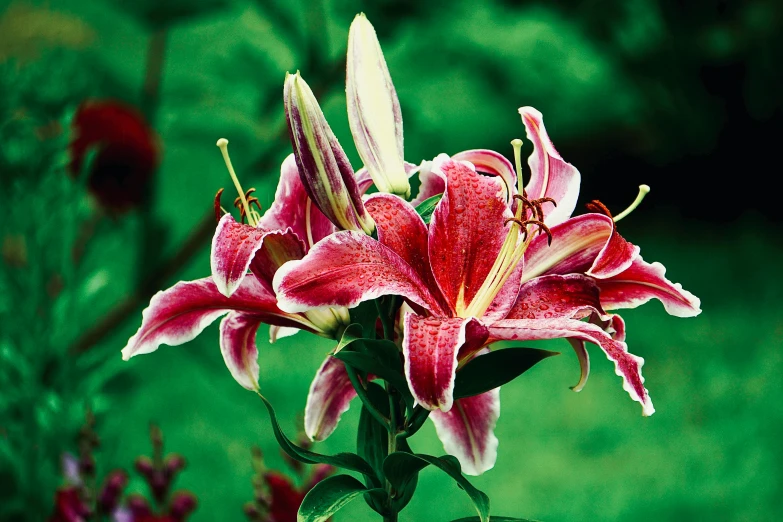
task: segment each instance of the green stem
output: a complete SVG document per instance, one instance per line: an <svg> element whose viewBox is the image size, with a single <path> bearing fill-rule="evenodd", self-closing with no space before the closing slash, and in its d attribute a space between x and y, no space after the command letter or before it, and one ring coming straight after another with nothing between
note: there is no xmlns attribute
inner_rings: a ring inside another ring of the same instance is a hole
<svg viewBox="0 0 783 522"><path fill-rule="evenodd" d="M381 299L376 299L375 302L376 306L383 328L384 333L384 337L389 340L394 341L394 323L392 319L388 310L384 310L381 304Z"/></svg>
<svg viewBox="0 0 783 522"><path fill-rule="evenodd" d="M346 372L358 396L369 413L382 425L388 430L391 431L390 422L372 403L359 377L354 368L347 364L345 366Z"/></svg>

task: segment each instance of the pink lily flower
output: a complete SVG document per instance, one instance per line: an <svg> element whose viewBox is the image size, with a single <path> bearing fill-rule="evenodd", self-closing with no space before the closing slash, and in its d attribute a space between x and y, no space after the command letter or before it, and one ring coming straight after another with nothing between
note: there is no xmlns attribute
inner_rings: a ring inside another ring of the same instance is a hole
<svg viewBox="0 0 783 522"><path fill-rule="evenodd" d="M220 347L228 369L240 385L250 390L258 390L258 373L256 333L261 323L270 324L270 342L303 329L325 337L332 337L349 319L347 310L338 308L290 314L279 309L272 286L272 278L279 267L285 262L302 258L313 245L333 232L335 228L322 212L312 204L302 183L293 154L283 162L274 202L254 226L236 222L229 213L220 218L213 240L211 256L212 276L193 281L180 282L168 289L157 293L143 312L142 325L121 351L125 360L137 355L153 352L162 344L179 345L191 340L219 317L225 316L220 325ZM251 212L243 211L243 216L252 221ZM251 191L243 198L252 204ZM361 177L364 191L370 183Z"/></svg>
<svg viewBox="0 0 783 522"><path fill-rule="evenodd" d="M644 360L628 352L621 318L607 314L605 309L633 307L657 297L671 314L682 316L699 314L698 299L665 279L662 265L644 263L638 249L620 236L611 217L596 213L570 218L577 199L580 179L578 171L560 157L549 139L539 112L527 107L519 111L535 149L529 160L531 179L523 195L517 193L515 169L497 153L473 150L451 158L442 154L420 172L422 187L418 200L443 192L428 227L410 204L391 194L373 194L364 203L376 224L378 240L352 231L337 232L317 244L303 259L286 263L276 272L273 283L280 309L293 313L336 306L350 307L384 295L402 295L412 310L404 314L402 349L407 380L416 402L433 411L432 418L446 450L458 458L467 474L479 474L495 465L497 443L493 430L499 414L499 390L454 401L453 394L456 371L496 340L571 339L584 368L587 363L584 341L598 345L613 363L627 393L642 405L644 416L655 412L640 371ZM328 436L353 395L337 361L326 361L311 388L318 436ZM552 201L558 202L555 211L543 213L543 207Z"/></svg>

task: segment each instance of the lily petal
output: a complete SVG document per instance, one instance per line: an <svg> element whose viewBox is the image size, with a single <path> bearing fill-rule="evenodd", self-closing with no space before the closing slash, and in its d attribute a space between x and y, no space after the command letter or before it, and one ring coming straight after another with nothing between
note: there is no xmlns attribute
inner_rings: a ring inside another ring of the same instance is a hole
<svg viewBox="0 0 783 522"><path fill-rule="evenodd" d="M230 312L220 323L220 348L225 362L234 379L243 387L251 391L258 391L259 366L257 361L258 353L255 341L257 330L261 323L261 319L256 316L239 312Z"/></svg>
<svg viewBox="0 0 783 522"><path fill-rule="evenodd" d="M263 243L253 257L249 267L252 272L269 292L273 294L272 282L274 275L281 266L289 261L302 259L306 251L306 245L290 228L286 230L276 230L268 233L264 236Z"/></svg>
<svg viewBox="0 0 783 522"><path fill-rule="evenodd" d="M616 231L613 219L601 214L589 213L572 218L551 228L552 244L548 245L546 236L541 234L534 238L525 254L525 271L523 279L526 281L543 274L556 274L583 273L601 279L609 278L620 273L631 266L632 261L638 256L639 247L628 242Z"/></svg>
<svg viewBox="0 0 783 522"><path fill-rule="evenodd" d="M428 231L426 225L413 206L396 196L388 194L378 193L370 196L365 202L366 208L375 221L377 228L378 240L399 255L406 263L412 267L428 288L435 290L438 288L430 265L428 247ZM447 306L438 291L434 291L433 298L440 300L442 309L446 310Z"/></svg>
<svg viewBox="0 0 783 522"><path fill-rule="evenodd" d="M342 414L348 410L351 401L357 394L350 381L343 362L333 356L328 356L317 372L315 377L310 387L305 409L305 433L313 441L323 441L334 431Z"/></svg>
<svg viewBox="0 0 783 522"><path fill-rule="evenodd" d="M410 186L404 166L402 117L399 102L375 30L364 14L358 14L350 27L348 43L346 91L349 125L359 154L379 191L398 195L404 198L410 197Z"/></svg>
<svg viewBox="0 0 783 522"><path fill-rule="evenodd" d="M512 217L505 199L505 185L499 178L479 175L468 163L454 161L444 155L437 157L433 168L440 170L447 181L445 193L433 213L429 230L429 255L433 273L444 296L456 315L470 304L489 273L507 234L505 219Z"/></svg>
<svg viewBox="0 0 783 522"><path fill-rule="evenodd" d="M576 385L571 387L572 390L576 392L580 392L586 384L590 373L590 362L589 355L585 347L585 343L582 339L568 338L568 340L575 352L580 365L580 378Z"/></svg>
<svg viewBox="0 0 783 522"><path fill-rule="evenodd" d="M467 355L466 352L474 352L482 347L488 336L486 328L473 318L425 318L413 313L407 313L404 320L403 352L405 361L405 374L414 397L419 404L430 410L440 409L447 412L452 408L454 382L460 349L463 348L462 355Z"/></svg>
<svg viewBox="0 0 783 522"><path fill-rule="evenodd" d="M503 180L506 188L506 194L507 202L510 202L513 195L517 193L517 178L515 170L512 164L501 153L486 149L475 149L461 152L452 156L453 161L467 161L473 164L478 172L486 173L491 175L498 176Z"/></svg>
<svg viewBox="0 0 783 522"><path fill-rule="evenodd" d="M385 295L400 295L432 312L440 312L440 303L429 293L425 284L410 265L391 249L366 235L350 231L342 231L329 236L314 246L301 261L291 261L282 266L275 275L273 285L281 309L291 312L302 312L318 308L336 306L353 307L361 302Z"/></svg>
<svg viewBox="0 0 783 522"><path fill-rule="evenodd" d="M433 170L434 165L433 161L423 161L418 168L418 172L420 184L419 190L416 197L410 202L415 208L424 201L429 198L444 193L446 184L445 176L437 169ZM438 157L449 157L444 154Z"/></svg>
<svg viewBox="0 0 783 522"><path fill-rule="evenodd" d="M452 409L447 412L436 410L429 415L434 424L437 434L447 453L457 457L465 474L477 476L494 467L497 457L498 440L494 433L494 429L500 414L500 388L495 389L475 396L456 400Z"/></svg>
<svg viewBox="0 0 783 522"><path fill-rule="evenodd" d="M228 298L239 286L247 273L254 256L261 247L268 232L242 223L237 223L230 214L226 214L220 219L213 238L210 257L213 279L219 291Z"/></svg>
<svg viewBox="0 0 783 522"><path fill-rule="evenodd" d="M526 191L529 198L552 197L557 203L557 207L549 210L550 204L547 204L544 222L550 227L566 221L574 211L578 197L581 179L579 171L572 165L564 161L553 145L546 131L541 113L532 107L521 107L519 111L526 129L527 136L534 146L534 151L528 161L531 172L531 178L526 187Z"/></svg>
<svg viewBox="0 0 783 522"><path fill-rule="evenodd" d="M153 352L162 344L174 346L182 344L195 338L201 331L218 318L233 310L255 314L263 322L276 325L297 327L313 331L312 325L302 317L285 313L277 307L275 297L267 291L263 287L254 277L244 279L240 286L229 299L219 291L211 277L188 282L180 282L165 291L161 291L153 296L148 307L142 313L142 323L135 335L131 337L122 351L123 360L127 360L133 356Z"/></svg>
<svg viewBox="0 0 783 522"><path fill-rule="evenodd" d="M272 231L283 231L289 228L308 246L322 239L335 231L335 227L310 199L300 177L294 154L290 154L282 163L280 176L273 203L261 218L258 224L259 228Z"/></svg>
<svg viewBox="0 0 783 522"><path fill-rule="evenodd" d="M630 267L615 276L598 282L601 292L601 301L606 309L634 308L643 304L654 298L660 300L667 312L671 315L679 317L692 317L698 315L701 311L699 298L686 290L678 283L671 283L665 276L665 267L659 262L647 263L639 256L633 262Z"/></svg>
<svg viewBox="0 0 783 522"><path fill-rule="evenodd" d="M279 339L292 336L300 332L299 328L288 327L274 326L275 325L269 327L269 343L275 343Z"/></svg>
<svg viewBox="0 0 783 522"><path fill-rule="evenodd" d="M587 315L593 311L600 314L604 314L599 298L599 289L594 279L578 274L552 275L538 277L525 283L520 290L516 303L507 315L507 319L528 319L575 318L578 314Z"/></svg>
<svg viewBox="0 0 783 522"><path fill-rule="evenodd" d="M644 416L652 415L655 411L648 393L643 384L644 380L641 374L641 368L644 362L642 358L628 353L626 343L615 340L597 325L572 319L541 319L529 320L511 319L496 322L489 327L490 340L534 340L564 338L572 338L590 342L600 346L610 360L614 362L617 375L623 379L623 387L635 401L641 403Z"/></svg>

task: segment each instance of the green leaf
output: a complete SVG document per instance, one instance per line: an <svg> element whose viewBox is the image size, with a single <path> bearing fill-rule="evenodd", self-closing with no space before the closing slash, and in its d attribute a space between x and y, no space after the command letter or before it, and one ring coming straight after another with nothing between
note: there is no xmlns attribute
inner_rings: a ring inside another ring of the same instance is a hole
<svg viewBox="0 0 783 522"><path fill-rule="evenodd" d="M423 425L427 419L430 413L430 411L418 405L411 411L411 412L406 421L405 433L400 436L407 438L413 436Z"/></svg>
<svg viewBox="0 0 783 522"><path fill-rule="evenodd" d="M374 339L376 338L376 321L378 318L378 311L374 301L366 301L349 310L352 324L353 323L359 324L363 330L363 334L360 334L359 337Z"/></svg>
<svg viewBox="0 0 783 522"><path fill-rule="evenodd" d="M333 355L348 365L366 374L371 374L386 381L398 391L409 409L413 408L414 400L411 394L404 376L403 364L397 347L392 341L380 340L355 339L351 344L352 350L342 350Z"/></svg>
<svg viewBox="0 0 783 522"><path fill-rule="evenodd" d="M363 406L361 411L357 436L357 453L373 467L376 472L376 480L371 481L375 487L381 487L385 479L383 473L383 462L388 454L389 434L385 426L378 422L376 418ZM369 383L366 392L373 404L387 419L389 415L389 406L387 396L382 387L375 383Z"/></svg>
<svg viewBox="0 0 783 522"><path fill-rule="evenodd" d="M360 323L352 323L345 328L336 348L334 352L338 353L354 342L363 338L363 331L364 329Z"/></svg>
<svg viewBox="0 0 783 522"><path fill-rule="evenodd" d="M439 458L422 454L413 454L405 452L396 452L389 455L384 462L384 474L394 488L400 490L406 487L412 476L420 471L428 465L436 466L451 476L460 487L467 493L478 513L480 522L489 522L489 499L486 494L477 489L463 476L458 462L454 457L448 456Z"/></svg>
<svg viewBox="0 0 783 522"><path fill-rule="evenodd" d="M417 487L418 481L418 473L415 473L408 478L404 488L399 489L395 489L395 493L392 499L392 505L396 512L400 512L405 508L412 498ZM397 451L412 454L413 452L408 444L407 440L403 438L398 438L396 443Z"/></svg>
<svg viewBox="0 0 783 522"><path fill-rule="evenodd" d="M356 497L370 491L363 484L356 479L348 475L336 475L323 480L315 485L305 496L298 511L297 522L321 522L325 521Z"/></svg>
<svg viewBox="0 0 783 522"><path fill-rule="evenodd" d="M542 360L558 354L558 352L529 348L505 348L476 357L462 368L456 375L454 390L454 399L464 398L477 395L496 388L509 382L528 370Z"/></svg>
<svg viewBox="0 0 783 522"><path fill-rule="evenodd" d="M374 476L374 472L372 468L364 459L357 455L352 453L340 453L332 456L319 454L305 449L298 446L288 439L282 431L278 422L273 408L271 404L264 396L258 393L267 408L271 421L275 437L278 443L285 453L295 460L308 464L323 463L361 473L368 476Z"/></svg>
<svg viewBox="0 0 783 522"><path fill-rule="evenodd" d="M422 218L425 223L429 225L431 218L432 214L444 194L438 194L425 200L418 205L415 210Z"/></svg>

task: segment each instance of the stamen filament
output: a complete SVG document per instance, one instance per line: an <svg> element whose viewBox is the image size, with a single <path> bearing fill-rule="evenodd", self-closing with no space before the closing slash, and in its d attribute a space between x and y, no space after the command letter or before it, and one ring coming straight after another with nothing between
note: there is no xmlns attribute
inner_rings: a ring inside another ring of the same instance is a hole
<svg viewBox="0 0 783 522"><path fill-rule="evenodd" d="M515 165L517 177L517 188L519 195L524 193L521 165L521 149L523 142L522 140L517 138L512 140L511 142L514 152ZM516 218L520 218L519 214Z"/></svg>
<svg viewBox="0 0 783 522"><path fill-rule="evenodd" d="M235 187L239 194L240 199L245 210L245 214L250 225L255 227L258 222L258 213L251 210L240 183L232 165L227 148L229 142L226 138L222 138L217 141L216 145L220 149L225 163Z"/></svg>
<svg viewBox="0 0 783 522"><path fill-rule="evenodd" d="M645 197L650 191L650 187L645 184L639 186L639 192L635 200L631 204L631 205L619 214L614 217L614 223L618 222L622 219L627 216L632 212L638 207Z"/></svg>

